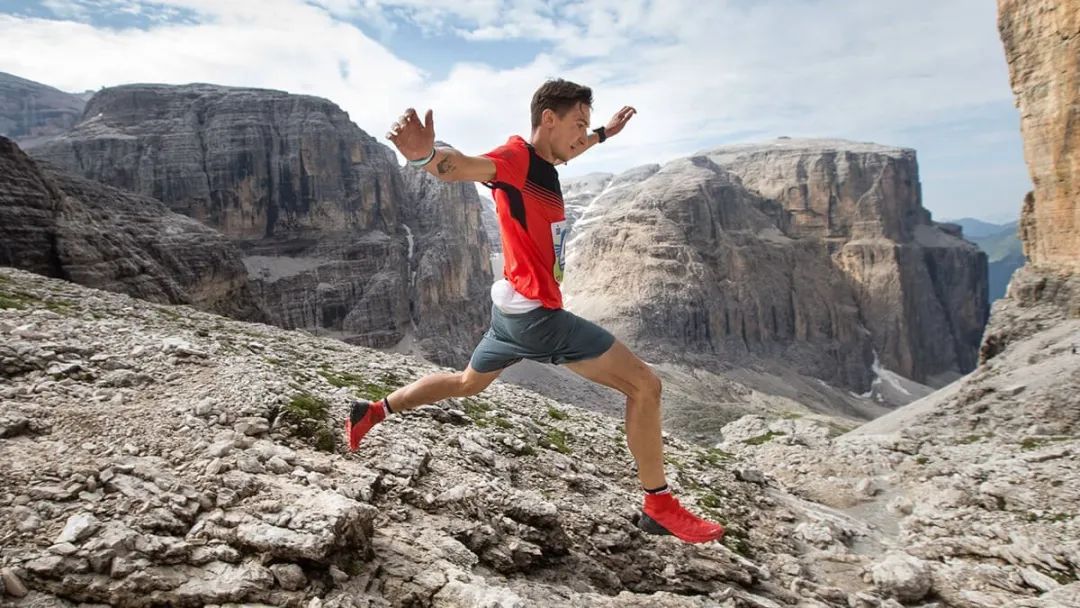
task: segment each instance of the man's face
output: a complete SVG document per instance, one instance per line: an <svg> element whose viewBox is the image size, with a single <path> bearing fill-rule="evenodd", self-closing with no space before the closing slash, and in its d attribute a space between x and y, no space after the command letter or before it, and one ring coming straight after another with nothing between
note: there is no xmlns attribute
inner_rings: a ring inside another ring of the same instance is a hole
<svg viewBox="0 0 1080 608"><path fill-rule="evenodd" d="M552 153L558 160L566 162L583 147L587 145L588 135L591 113L591 108L584 103L580 103L560 117L554 112L550 113L553 120L551 133Z"/></svg>

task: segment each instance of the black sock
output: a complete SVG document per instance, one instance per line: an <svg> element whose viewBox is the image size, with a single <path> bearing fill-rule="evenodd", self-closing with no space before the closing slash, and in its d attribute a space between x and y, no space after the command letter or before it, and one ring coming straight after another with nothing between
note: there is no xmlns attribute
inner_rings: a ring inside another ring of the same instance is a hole
<svg viewBox="0 0 1080 608"><path fill-rule="evenodd" d="M668 493L670 492L668 484L665 484L657 488L651 489L646 488L645 491L648 494L656 495L661 494Z"/></svg>

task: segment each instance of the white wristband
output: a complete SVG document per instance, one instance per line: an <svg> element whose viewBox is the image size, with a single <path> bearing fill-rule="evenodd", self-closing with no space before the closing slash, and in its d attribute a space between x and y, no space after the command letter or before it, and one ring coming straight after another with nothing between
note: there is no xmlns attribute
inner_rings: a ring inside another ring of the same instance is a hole
<svg viewBox="0 0 1080 608"><path fill-rule="evenodd" d="M414 167L421 167L425 166L433 160L436 154L435 148L433 147L430 153L427 157L421 159L413 160L407 160L407 165Z"/></svg>

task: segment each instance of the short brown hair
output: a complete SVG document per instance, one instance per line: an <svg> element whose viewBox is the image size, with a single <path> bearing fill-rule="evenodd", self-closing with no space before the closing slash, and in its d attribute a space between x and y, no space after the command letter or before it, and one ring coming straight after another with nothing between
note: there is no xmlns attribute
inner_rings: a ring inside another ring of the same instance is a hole
<svg viewBox="0 0 1080 608"><path fill-rule="evenodd" d="M592 93L591 88L561 79L556 79L545 82L534 94L531 104L531 113L532 129L540 125L543 110L549 109L553 111L561 118L571 109L582 103L590 107L592 106Z"/></svg>

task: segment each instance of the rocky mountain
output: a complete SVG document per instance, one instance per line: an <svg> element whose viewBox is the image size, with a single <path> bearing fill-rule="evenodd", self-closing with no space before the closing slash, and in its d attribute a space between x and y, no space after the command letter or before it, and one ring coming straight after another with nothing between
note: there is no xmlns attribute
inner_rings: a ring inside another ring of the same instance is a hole
<svg viewBox="0 0 1080 608"><path fill-rule="evenodd" d="M1080 70L1077 53L1080 18L1075 9L1075 0L1037 0L1029 2L1001 0L999 4L999 28L1009 66L1010 81L1020 110L1025 156L1035 189L1023 204L1020 227L1026 257L1035 266L1046 264L1075 267L1080 249L1080 207L1075 204L1080 176L1080 133L1074 128L1080 112L1076 104Z"/></svg>
<svg viewBox="0 0 1080 608"><path fill-rule="evenodd" d="M1003 225L987 224L985 233L981 232L977 235L969 235L965 227L965 236L987 253L988 261L988 293L991 303L1005 296L1007 286L1014 272L1023 265L1025 261L1022 244L1018 235L1018 221Z"/></svg>
<svg viewBox="0 0 1080 608"><path fill-rule="evenodd" d="M492 249L492 254L501 253L501 243L497 217L493 199L488 195L482 194L480 198L481 202L481 219L490 244Z"/></svg>
<svg viewBox="0 0 1080 608"><path fill-rule="evenodd" d="M32 154L79 175L151 197L226 234L242 251L259 304L275 325L315 329L355 343L386 348L413 339L433 361L463 365L487 322L488 305L472 297L490 284L489 243L480 226L480 202L474 189L428 183L401 174L392 152L353 124L342 110L327 100L277 91L198 84L175 86L139 84L103 89L88 102L84 120L68 132L32 149Z"/></svg>
<svg viewBox="0 0 1080 608"><path fill-rule="evenodd" d="M991 236L999 233L1011 226L1015 228L1014 222L998 223L973 218L946 219L944 222L959 225L965 238L972 240Z"/></svg>
<svg viewBox="0 0 1080 608"><path fill-rule="evenodd" d="M653 359L687 362L706 367L745 367L756 362L780 361L803 374L863 392L870 388L875 364L921 383L940 384L973 368L986 313L986 257L949 227L933 223L921 203L914 151L840 141L783 139L767 143L719 148L667 164L636 169L611 179L585 209L569 246L568 277L563 289L574 311L609 325Z"/></svg>
<svg viewBox="0 0 1080 608"><path fill-rule="evenodd" d="M812 546L818 526L841 525L856 538L865 527L856 520L784 492L728 454L667 438L669 476L685 502L728 523L726 541L697 546L643 534L634 526L640 495L623 433L614 421L497 381L478 398L459 399L392 418L373 431L356 454L345 452L338 435L350 398L379 396L436 368L420 360L265 325L247 324L181 307L167 307L0 267L0 459L8 464L0 497L0 597L13 606L258 604L282 606L581 607L760 607L801 603L814 606L895 606L889 586L861 583L864 563L826 562ZM845 588L827 583L826 571L845 580Z"/></svg>
<svg viewBox="0 0 1080 608"><path fill-rule="evenodd" d="M249 289L246 272L236 248L220 234L186 217L170 212L161 202L39 166L10 140L0 136L0 265L15 267L161 303L184 304L244 319L259 320L263 318Z"/></svg>
<svg viewBox="0 0 1080 608"><path fill-rule="evenodd" d="M1080 166L1064 162L1076 155L1077 141L1067 126L1076 116L1080 94L1074 84L1080 61L1080 1L999 1L999 24L1022 120L1028 162L1037 190L1025 200L1021 234L1029 261L1012 276L1006 297L995 302L980 350L980 363L975 371L947 387L831 441L815 421L748 417L724 427L721 447L749 460L779 484L873 524L879 545L854 544L862 551L886 551L892 572L872 567L871 579L892 586L900 600L950 606L1080 607L1080 526L1076 472L1080 467L1080 253L1073 234L1044 223L1051 216L1066 224L1078 214L1076 196L1060 196L1080 175ZM834 555L843 529L819 529L822 549Z"/></svg>
<svg viewBox="0 0 1080 608"><path fill-rule="evenodd" d="M0 135L24 144L28 144L41 138L52 136L67 130L76 124L81 118L86 101L83 96L67 93L45 85L18 77L8 73L0 72Z"/></svg>

